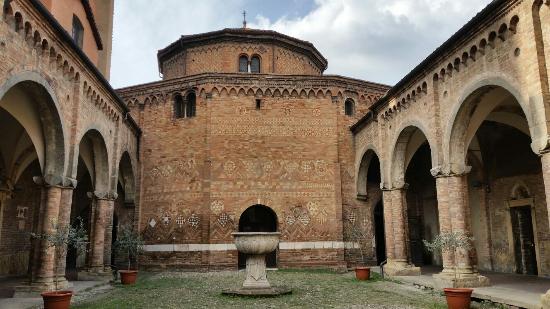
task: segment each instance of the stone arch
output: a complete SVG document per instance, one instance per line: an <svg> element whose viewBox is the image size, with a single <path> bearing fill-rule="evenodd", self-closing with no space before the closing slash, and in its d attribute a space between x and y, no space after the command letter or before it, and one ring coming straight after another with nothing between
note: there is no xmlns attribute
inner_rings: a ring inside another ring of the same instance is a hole
<svg viewBox="0 0 550 309"><path fill-rule="evenodd" d="M90 174L96 194L108 193L110 187L109 182L110 174L109 172L111 164L110 158L109 147L107 147L106 136L97 126L93 126L88 129L83 131L83 133L78 140L78 147L75 147L75 158L81 157ZM75 159L73 164L74 178L76 175L78 160Z"/></svg>
<svg viewBox="0 0 550 309"><path fill-rule="evenodd" d="M401 126L401 129L397 131L398 133L394 139L394 142L390 145L394 145L390 156L391 160L390 175L391 183L392 187L401 188L405 183L405 172L411 159L418 149L427 141L430 147L431 153L431 158L432 166L436 166L438 162L437 145L428 133L429 132L419 121L410 121Z"/></svg>
<svg viewBox="0 0 550 309"><path fill-rule="evenodd" d="M510 199L515 200L517 200L532 197L531 191L527 185L522 181L520 180L513 186L511 191L510 192Z"/></svg>
<svg viewBox="0 0 550 309"><path fill-rule="evenodd" d="M25 71L10 77L0 88L0 106L15 118L23 127L29 135L37 153L43 176L53 175L60 176L65 176L67 152L66 130L64 121L61 117L62 113L55 93L46 78L37 72Z"/></svg>
<svg viewBox="0 0 550 309"><path fill-rule="evenodd" d="M380 165L380 183L384 184L383 162L379 154L380 154L373 145L369 144L363 150L356 165L356 190L358 196L368 196L367 185L367 177L371 163L373 158L377 157L379 161Z"/></svg>
<svg viewBox="0 0 550 309"><path fill-rule="evenodd" d="M124 191L125 199L124 203L133 203L134 201L136 191L135 186L135 180L134 165L131 157L128 151L124 151L119 159L118 170L118 181L121 185Z"/></svg>
<svg viewBox="0 0 550 309"><path fill-rule="evenodd" d="M546 136L545 117L543 113L533 113L538 108L529 106L543 103L530 101L528 105L526 100L522 96L516 83L501 75L493 75L489 77L484 76L472 81L464 87L458 100L452 108L447 126L444 131L443 138L443 151L444 161L450 164L449 168L454 172L461 172L464 167L465 163L467 148L481 123L498 104L492 106L484 106L484 109L476 109L478 96L492 89L499 89L512 96L521 108L525 116L527 122L529 134L532 140L531 147L536 154L546 146ZM471 114L476 112L476 116Z"/></svg>

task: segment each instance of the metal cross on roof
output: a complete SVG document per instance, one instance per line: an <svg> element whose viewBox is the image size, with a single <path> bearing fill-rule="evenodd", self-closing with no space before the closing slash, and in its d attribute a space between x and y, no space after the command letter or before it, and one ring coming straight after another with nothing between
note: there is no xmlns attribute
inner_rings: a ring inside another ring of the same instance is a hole
<svg viewBox="0 0 550 309"><path fill-rule="evenodd" d="M247 11L243 10L243 29L247 28L246 27L246 23L247 25L246 20L246 12Z"/></svg>

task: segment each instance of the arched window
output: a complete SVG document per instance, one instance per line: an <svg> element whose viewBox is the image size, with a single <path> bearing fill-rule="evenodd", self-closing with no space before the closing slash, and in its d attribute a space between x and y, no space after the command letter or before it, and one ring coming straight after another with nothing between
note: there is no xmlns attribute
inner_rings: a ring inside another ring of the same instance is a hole
<svg viewBox="0 0 550 309"><path fill-rule="evenodd" d="M253 56L251 60L250 68L250 72L253 73L260 73L260 58L257 56Z"/></svg>
<svg viewBox="0 0 550 309"><path fill-rule="evenodd" d="M347 99L345 102L345 115L349 116L353 116L355 112L355 104L353 100L351 99Z"/></svg>
<svg viewBox="0 0 550 309"><path fill-rule="evenodd" d="M184 111L185 107L184 101L181 95L180 96L179 94L174 97L174 117L177 118L181 118L185 117Z"/></svg>
<svg viewBox="0 0 550 309"><path fill-rule="evenodd" d="M239 58L239 72L247 73L248 71L248 57L245 55L241 55Z"/></svg>
<svg viewBox="0 0 550 309"><path fill-rule="evenodd" d="M82 24L79 19L76 15L73 15L72 26L72 37L75 43L82 49L83 45L84 28L83 28Z"/></svg>
<svg viewBox="0 0 550 309"><path fill-rule="evenodd" d="M191 92L187 95L186 100L185 113L185 117L189 118L191 117L195 117L196 113L196 96L194 92Z"/></svg>

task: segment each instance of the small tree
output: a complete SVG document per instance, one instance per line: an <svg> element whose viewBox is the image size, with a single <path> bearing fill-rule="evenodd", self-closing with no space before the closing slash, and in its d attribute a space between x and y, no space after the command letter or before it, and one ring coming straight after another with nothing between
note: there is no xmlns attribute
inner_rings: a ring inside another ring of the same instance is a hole
<svg viewBox="0 0 550 309"><path fill-rule="evenodd" d="M447 233L443 233L436 236L433 241L430 242L426 240L422 240L427 250L431 252L437 251L442 252L453 252L457 249L463 249L467 251L471 249L472 247L473 238L461 232L451 232ZM457 266L455 262L454 271L454 280L456 283L457 277Z"/></svg>
<svg viewBox="0 0 550 309"><path fill-rule="evenodd" d="M43 234L31 233L31 237L37 239L46 241L48 247L54 247L54 276L55 290L58 291L58 281L59 283L58 272L59 263L58 259L66 254L68 247L72 247L76 249L77 254L87 251L88 239L87 232L85 228L82 219L78 216L75 226L68 225L66 226L55 221L51 221L52 228L52 232Z"/></svg>
<svg viewBox="0 0 550 309"><path fill-rule="evenodd" d="M136 260L136 267L137 269L138 256L143 249L144 242L139 234L133 231L132 227L123 227L117 235L117 239L115 243L115 246L118 250L126 253L128 260L128 266L127 270L130 270L131 266L131 257L133 256Z"/></svg>

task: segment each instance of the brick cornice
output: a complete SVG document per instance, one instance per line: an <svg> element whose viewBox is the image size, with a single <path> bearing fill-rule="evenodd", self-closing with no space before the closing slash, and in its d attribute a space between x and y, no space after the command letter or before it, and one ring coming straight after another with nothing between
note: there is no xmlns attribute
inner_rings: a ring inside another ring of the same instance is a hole
<svg viewBox="0 0 550 309"><path fill-rule="evenodd" d="M335 75L324 75L320 76L304 75L245 74L239 73L205 73L196 75L138 85L119 89L116 91L123 97L134 95L142 95L151 94L159 92L168 92L185 87L195 87L202 88L199 86L226 87L239 87L244 86L260 88L265 87L276 87L290 89L299 91L307 89L336 87L345 90L360 91L372 93L380 96L390 87L386 85Z"/></svg>

